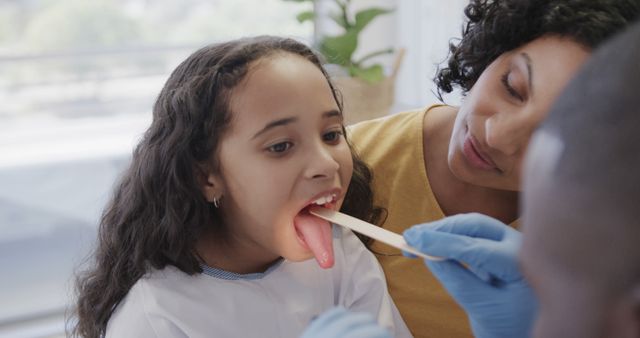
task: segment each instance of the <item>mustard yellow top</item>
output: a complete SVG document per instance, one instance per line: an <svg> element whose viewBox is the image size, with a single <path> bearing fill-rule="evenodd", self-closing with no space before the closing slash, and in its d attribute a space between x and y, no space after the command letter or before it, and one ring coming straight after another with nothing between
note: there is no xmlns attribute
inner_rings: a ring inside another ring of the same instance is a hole
<svg viewBox="0 0 640 338"><path fill-rule="evenodd" d="M409 227L415 224L441 219L445 216L431 190L424 163L423 140L423 120L426 113L436 105L424 109L400 113L383 118L359 123L349 128L349 135L356 151L373 172L374 204L387 209L387 216L383 224L384 228L400 234ZM390 293L408 327L415 337L433 337L440 338L473 337L466 315L419 259L410 259L403 257L400 251L379 242L373 242L370 248L376 255L385 273Z"/></svg>

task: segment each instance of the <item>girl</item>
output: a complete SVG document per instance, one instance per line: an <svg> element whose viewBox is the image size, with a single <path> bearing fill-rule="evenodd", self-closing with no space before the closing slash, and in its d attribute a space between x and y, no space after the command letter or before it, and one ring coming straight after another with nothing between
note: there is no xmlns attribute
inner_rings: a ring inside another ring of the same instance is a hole
<svg viewBox="0 0 640 338"><path fill-rule="evenodd" d="M77 325L73 334L85 337L297 337L313 317L335 305L370 313L399 337L410 336L388 294L385 280L376 260L352 233L309 215L306 210L312 204L345 211L373 222L379 213L372 206L369 171L352 153L344 136L340 101L315 53L294 40L271 37L257 37L208 46L194 53L175 69L162 90L153 109L153 122L134 152L132 162L102 217L94 267L78 279Z"/></svg>

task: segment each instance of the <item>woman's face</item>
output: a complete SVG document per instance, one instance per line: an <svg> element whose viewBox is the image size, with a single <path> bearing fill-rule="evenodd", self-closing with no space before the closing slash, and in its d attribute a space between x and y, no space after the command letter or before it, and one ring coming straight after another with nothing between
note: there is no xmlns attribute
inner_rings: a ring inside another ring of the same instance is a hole
<svg viewBox="0 0 640 338"><path fill-rule="evenodd" d="M504 53L488 66L464 99L457 115L449 145L448 162L452 173L461 180L475 185L504 190L520 190L521 169L523 156L533 131L545 117L554 101L578 69L586 60L590 53L584 46L570 39L553 36L544 36L514 50Z"/></svg>
<svg viewBox="0 0 640 338"><path fill-rule="evenodd" d="M221 189L216 192L223 195L220 206L232 238L253 259L272 261L278 257L299 261L315 257L323 268L330 267L333 263L331 227L328 222L320 220L306 213L306 207L313 203L339 210L351 178L353 167L351 153L343 135L342 117L326 78L314 64L300 56L283 52L260 60L252 64L244 80L232 92L230 105L232 117L230 128L221 139L217 155L221 169L221 175L211 175L209 181Z"/></svg>

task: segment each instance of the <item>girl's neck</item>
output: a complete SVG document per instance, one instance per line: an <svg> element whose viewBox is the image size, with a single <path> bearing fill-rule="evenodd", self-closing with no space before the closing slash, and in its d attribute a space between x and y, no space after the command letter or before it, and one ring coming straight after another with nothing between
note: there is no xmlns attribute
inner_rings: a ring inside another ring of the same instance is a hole
<svg viewBox="0 0 640 338"><path fill-rule="evenodd" d="M258 246L250 244L240 240L235 240L233 235L228 236L223 240L210 234L206 234L199 239L196 244L196 251L199 257L207 266L222 270L239 274L262 273L278 261L281 257L269 257L263 252L259 252Z"/></svg>
<svg viewBox="0 0 640 338"><path fill-rule="evenodd" d="M425 167L433 193L441 209L446 216L462 213L477 212L488 215L509 224L518 218L518 206L519 192L487 188L462 181L453 174L448 163L448 153L449 143L457 109L453 107L444 106L433 109L426 114L423 132Z"/></svg>

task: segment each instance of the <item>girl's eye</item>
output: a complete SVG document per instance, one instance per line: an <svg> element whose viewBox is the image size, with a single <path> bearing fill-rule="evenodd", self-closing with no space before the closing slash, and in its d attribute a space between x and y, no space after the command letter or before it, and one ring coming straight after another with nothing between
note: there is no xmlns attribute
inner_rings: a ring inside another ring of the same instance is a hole
<svg viewBox="0 0 640 338"><path fill-rule="evenodd" d="M268 151L274 153L278 154L283 153L290 149L293 145L292 143L287 141L288 142L281 142L268 147Z"/></svg>
<svg viewBox="0 0 640 338"><path fill-rule="evenodd" d="M326 142L335 143L340 140L340 138L342 135L343 134L341 130L334 130L336 131L331 131L323 135L323 140Z"/></svg>

